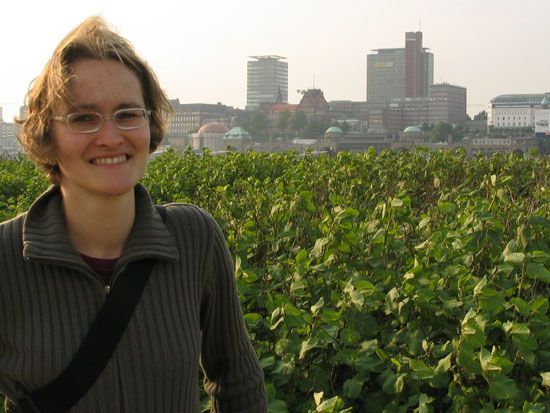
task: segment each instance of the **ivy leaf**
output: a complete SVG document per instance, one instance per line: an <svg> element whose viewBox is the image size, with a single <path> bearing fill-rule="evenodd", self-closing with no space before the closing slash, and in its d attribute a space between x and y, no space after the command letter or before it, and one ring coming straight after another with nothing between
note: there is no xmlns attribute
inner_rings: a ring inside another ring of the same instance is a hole
<svg viewBox="0 0 550 413"><path fill-rule="evenodd" d="M529 305L531 312L535 313L546 314L550 308L550 304L548 298L544 297L537 297L535 298L529 302Z"/></svg>
<svg viewBox="0 0 550 413"><path fill-rule="evenodd" d="M518 252L517 244L515 240L510 240L507 245L503 252L504 263L508 263L518 265L524 262L525 258L525 254L522 252Z"/></svg>
<svg viewBox="0 0 550 413"><path fill-rule="evenodd" d="M361 310L363 306L364 302L364 296L358 291L357 291L351 283L347 283L349 284L345 287L344 292L348 294L352 303L355 305L358 310Z"/></svg>
<svg viewBox="0 0 550 413"><path fill-rule="evenodd" d="M391 206L395 208L398 208L403 206L403 201L401 199L397 198L393 198L391 202Z"/></svg>
<svg viewBox="0 0 550 413"><path fill-rule="evenodd" d="M451 368L451 363L452 353L449 353L447 356L442 359L439 360L438 363L437 367L435 369L435 373L437 374L441 373L446 372Z"/></svg>
<svg viewBox="0 0 550 413"><path fill-rule="evenodd" d="M302 249L296 254L295 259L295 261L298 263L307 263L308 261L307 251L303 249Z"/></svg>
<svg viewBox="0 0 550 413"><path fill-rule="evenodd" d="M509 253L505 255L504 256L504 262L518 265L524 262L525 258L525 254L521 252L516 252L512 253Z"/></svg>
<svg viewBox="0 0 550 413"><path fill-rule="evenodd" d="M278 307L272 312L271 317L271 325L270 330L274 330L277 329L280 324L284 322L283 308L279 307Z"/></svg>
<svg viewBox="0 0 550 413"><path fill-rule="evenodd" d="M376 286L371 282L367 280L360 280L355 283L355 287L357 290L365 295L370 295L374 294L377 290Z"/></svg>
<svg viewBox="0 0 550 413"><path fill-rule="evenodd" d="M249 328L252 327L256 326L261 320L261 315L258 313L248 313L243 316L245 322Z"/></svg>
<svg viewBox="0 0 550 413"><path fill-rule="evenodd" d="M518 297L514 297L510 299L510 303L513 304L516 309L520 314L524 316L528 316L532 310L530 304L529 304L522 299Z"/></svg>
<svg viewBox="0 0 550 413"><path fill-rule="evenodd" d="M485 287L487 283L487 279L485 275L477 284L474 289L474 295L480 295L482 291Z"/></svg>
<svg viewBox="0 0 550 413"><path fill-rule="evenodd" d="M479 357L480 359L480 363L483 371L486 372L501 372L502 368L494 363L493 360L493 354L485 348L481 348Z"/></svg>
<svg viewBox="0 0 550 413"><path fill-rule="evenodd" d="M465 343L461 343L458 353L457 358L457 365L465 369L465 371L471 374L481 374L482 370L479 361L474 352L473 348Z"/></svg>
<svg viewBox="0 0 550 413"><path fill-rule="evenodd" d="M361 333L352 329L348 328L344 328L340 333L340 338L345 345L352 345L358 342L361 337Z"/></svg>
<svg viewBox="0 0 550 413"><path fill-rule="evenodd" d="M311 313L315 315L319 312L319 311L324 305L324 297L322 297L312 306L311 307Z"/></svg>
<svg viewBox="0 0 550 413"><path fill-rule="evenodd" d="M314 399L316 406L319 406L321 403L323 398L324 392L320 391L322 392L315 392L314 395Z"/></svg>
<svg viewBox="0 0 550 413"><path fill-rule="evenodd" d="M544 263L550 261L550 254L547 253L543 251L536 250L531 252L533 262Z"/></svg>
<svg viewBox="0 0 550 413"><path fill-rule="evenodd" d="M410 376L420 379L428 379L434 377L434 370L430 367L426 365L423 361L419 360L411 359L409 362L409 366L414 373Z"/></svg>
<svg viewBox="0 0 550 413"><path fill-rule="evenodd" d="M507 322L503 324L504 329L507 334L523 334L527 335L531 333L531 332L527 324L520 323L514 322Z"/></svg>
<svg viewBox="0 0 550 413"><path fill-rule="evenodd" d="M547 270L543 264L539 263L528 263L526 267L526 273L529 278L539 280L545 283L550 283L550 271Z"/></svg>
<svg viewBox="0 0 550 413"><path fill-rule="evenodd" d="M404 387L404 378L408 375L404 373L400 374L395 374L391 372L385 375L383 381L382 385L382 389L386 394L391 395L398 394L402 392Z"/></svg>
<svg viewBox="0 0 550 413"><path fill-rule="evenodd" d="M336 396L332 398L324 401L316 407L316 412L321 413L338 413L338 411L343 405L343 401L340 397Z"/></svg>
<svg viewBox="0 0 550 413"><path fill-rule="evenodd" d="M386 230L382 229L379 229L373 236L371 240L371 243L374 244L381 244L383 243L385 238Z"/></svg>
<svg viewBox="0 0 550 413"><path fill-rule="evenodd" d="M293 281L290 286L290 292L296 295L303 295L303 293L306 287L304 282L301 278L297 280Z"/></svg>
<svg viewBox="0 0 550 413"><path fill-rule="evenodd" d="M414 355L419 355L422 351L422 342L425 337L420 329L415 329L407 328L405 335L405 341L406 347L409 352Z"/></svg>
<svg viewBox="0 0 550 413"><path fill-rule="evenodd" d="M491 313L500 312L503 308L506 302L502 294L490 288L485 288L478 298L479 308Z"/></svg>
<svg viewBox="0 0 550 413"><path fill-rule="evenodd" d="M361 393L363 385L364 382L356 378L352 378L345 381L343 387L344 394L349 398L353 399L358 398Z"/></svg>
<svg viewBox="0 0 550 413"><path fill-rule="evenodd" d="M507 194L507 191L501 188L497 190L497 196L501 202L505 204L509 204L510 202L510 200Z"/></svg>
<svg viewBox="0 0 550 413"><path fill-rule="evenodd" d="M271 413L288 413L288 409L286 404L284 401L275 399L276 400L271 400L268 404L268 412Z"/></svg>
<svg viewBox="0 0 550 413"><path fill-rule="evenodd" d="M450 202L445 202L443 201L438 203L438 209L440 213L448 215L454 215L457 210L457 206L454 204Z"/></svg>
<svg viewBox="0 0 550 413"><path fill-rule="evenodd" d="M303 341L302 342L299 357L300 360L304 358L307 352L308 352L312 349L318 347L319 343L318 339L313 337Z"/></svg>
<svg viewBox="0 0 550 413"><path fill-rule="evenodd" d="M497 375L489 384L489 395L496 400L505 400L514 399L519 396L519 392L517 387L514 381L510 378L504 375Z"/></svg>
<svg viewBox="0 0 550 413"><path fill-rule="evenodd" d="M532 225L535 226L540 226L544 228L550 228L550 221L546 218L544 216L538 215L532 215L527 218L527 222Z"/></svg>
<svg viewBox="0 0 550 413"><path fill-rule="evenodd" d="M312 257L317 258L321 257L324 254L325 248L330 242L330 239L327 237L323 237L317 239L313 248L312 247L311 253Z"/></svg>
<svg viewBox="0 0 550 413"><path fill-rule="evenodd" d="M434 399L430 397L427 394L423 393L419 395L418 413L428 413L432 412L432 410L429 406L429 405Z"/></svg>
<svg viewBox="0 0 550 413"><path fill-rule="evenodd" d="M431 221L431 218L429 217L425 217L419 222L418 226L418 230L420 230L427 226Z"/></svg>

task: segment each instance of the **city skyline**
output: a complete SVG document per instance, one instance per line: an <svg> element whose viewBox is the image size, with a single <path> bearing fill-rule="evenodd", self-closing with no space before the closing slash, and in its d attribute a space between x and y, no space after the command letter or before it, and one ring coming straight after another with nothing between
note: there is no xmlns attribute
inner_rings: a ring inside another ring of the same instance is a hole
<svg viewBox="0 0 550 413"><path fill-rule="evenodd" d="M398 0L378 1L343 0L335 5L326 1L292 1L262 2L236 0L226 4L207 0L197 4L184 4L161 0L152 7L129 1L111 2L100 0L87 5L61 1L43 3L35 0L26 3L10 2L2 7L6 17L0 31L5 64L0 66L0 104L4 109L4 120L8 122L21 105L30 81L37 76L57 44L68 31L89 15L99 14L132 42L138 52L151 64L170 98L179 98L181 102L221 103L240 108L246 106L246 64L250 55L284 55L288 64L288 101L296 104L302 96L295 90L316 87L322 89L327 100L366 101L366 57L373 49L403 47L404 32L423 31L423 43L434 55L434 83L445 82L467 88L468 94L468 114L472 116L485 109L491 98L501 94L550 92L550 56L548 52L550 1L532 0L524 3L492 0L477 1L419 0L404 2Z"/></svg>

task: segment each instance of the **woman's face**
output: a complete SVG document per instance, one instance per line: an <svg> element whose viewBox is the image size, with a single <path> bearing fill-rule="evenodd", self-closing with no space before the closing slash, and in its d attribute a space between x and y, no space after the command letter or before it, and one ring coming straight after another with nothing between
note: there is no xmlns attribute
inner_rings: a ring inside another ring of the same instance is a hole
<svg viewBox="0 0 550 413"><path fill-rule="evenodd" d="M98 131L90 133L78 133L70 131L65 121L53 120L51 130L61 176L60 185L64 194L91 196L112 196L128 194L142 177L145 171L149 155L150 129L148 120L141 128L122 130L117 127L112 119L105 119L118 110L129 108L145 108L141 85L136 75L120 62L113 60L82 59L73 64L73 78L70 85L70 96L76 108L67 108L64 113L55 114L59 116L66 116L72 113L100 113L103 117L103 123Z"/></svg>

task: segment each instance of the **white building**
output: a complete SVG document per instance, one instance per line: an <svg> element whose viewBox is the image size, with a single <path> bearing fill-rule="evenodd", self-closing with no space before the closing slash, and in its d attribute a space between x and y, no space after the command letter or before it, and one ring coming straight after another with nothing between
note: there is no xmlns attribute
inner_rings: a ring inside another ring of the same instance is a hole
<svg viewBox="0 0 550 413"><path fill-rule="evenodd" d="M541 109L536 111L535 116L535 135L541 137L545 137L550 138L550 96L546 96L543 101Z"/></svg>
<svg viewBox="0 0 550 413"><path fill-rule="evenodd" d="M251 56L249 57L257 60L247 61L247 101L246 108L253 111L259 109L263 103L273 104L277 102L284 103L288 103L288 63L283 61L284 57L271 55L266 56Z"/></svg>
<svg viewBox="0 0 550 413"><path fill-rule="evenodd" d="M541 109L543 100L546 96L550 96L550 92L545 94L517 94L501 95L496 97L491 100L488 106L488 126L495 130L499 129L506 130L534 129L536 120L536 112Z"/></svg>

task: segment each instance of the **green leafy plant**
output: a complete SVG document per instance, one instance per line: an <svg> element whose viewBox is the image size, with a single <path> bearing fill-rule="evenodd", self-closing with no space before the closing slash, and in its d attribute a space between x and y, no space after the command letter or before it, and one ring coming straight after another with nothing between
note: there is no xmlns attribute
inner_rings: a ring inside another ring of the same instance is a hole
<svg viewBox="0 0 550 413"><path fill-rule="evenodd" d="M335 156L304 154L231 153L214 157L206 150L201 154L168 152L152 161L143 180L156 203L178 201L194 203L210 211L222 227L235 260L236 274L245 320L266 377L270 412L544 412L550 409L550 210L550 160L545 157L521 157L513 155L468 158L464 152L439 151L339 153ZM23 211L45 186L41 177L25 160L0 162L0 181L6 189L0 200L4 219Z"/></svg>

